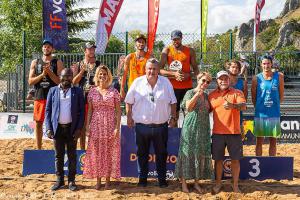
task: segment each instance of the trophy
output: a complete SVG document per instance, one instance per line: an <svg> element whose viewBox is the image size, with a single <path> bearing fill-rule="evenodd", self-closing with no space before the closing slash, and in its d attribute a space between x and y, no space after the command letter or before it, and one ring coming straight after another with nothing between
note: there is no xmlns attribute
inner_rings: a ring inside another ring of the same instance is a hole
<svg viewBox="0 0 300 200"><path fill-rule="evenodd" d="M169 66L169 69L173 71L177 71L182 75L180 76L184 76L182 74L182 63L180 61L176 60L175 60L171 62ZM182 77L178 78L175 79L178 81L182 81Z"/></svg>
<svg viewBox="0 0 300 200"><path fill-rule="evenodd" d="M93 72L95 66L95 62L94 64L88 64L84 63L83 66L84 68L85 66L86 74L86 81L83 88L85 92L89 92L91 85L91 79L90 81L91 75L93 78L94 74L94 70Z"/></svg>
<svg viewBox="0 0 300 200"><path fill-rule="evenodd" d="M41 83L40 81L40 86L45 89L49 87L50 85L50 81L47 76L43 76ZM43 73L43 67L45 66L49 66L50 64L50 62L44 62L41 58L42 64L39 64L38 67L38 73Z"/></svg>
<svg viewBox="0 0 300 200"><path fill-rule="evenodd" d="M169 66L169 69L175 71L181 71L182 69L182 63L180 61L176 60L175 60L171 62Z"/></svg>

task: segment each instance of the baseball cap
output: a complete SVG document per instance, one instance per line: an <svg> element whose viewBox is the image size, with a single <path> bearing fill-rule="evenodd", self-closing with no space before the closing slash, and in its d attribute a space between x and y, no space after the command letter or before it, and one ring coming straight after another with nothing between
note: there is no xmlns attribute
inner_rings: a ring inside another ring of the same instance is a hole
<svg viewBox="0 0 300 200"><path fill-rule="evenodd" d="M52 46L53 46L53 43L51 38L45 38L43 41L42 45L43 43L43 45L48 44Z"/></svg>
<svg viewBox="0 0 300 200"><path fill-rule="evenodd" d="M171 38L172 40L178 38L182 38L182 32L179 30L175 30L171 32Z"/></svg>
<svg viewBox="0 0 300 200"><path fill-rule="evenodd" d="M96 45L94 43L90 42L86 42L84 45L84 49L85 48L89 49L93 47L94 48L96 48Z"/></svg>
<svg viewBox="0 0 300 200"><path fill-rule="evenodd" d="M223 71L219 71L216 76L217 80L218 79L222 76L225 75L229 77L229 75L227 71L221 70Z"/></svg>
<svg viewBox="0 0 300 200"><path fill-rule="evenodd" d="M138 39L142 39L146 41L146 39L145 35L141 34L140 34L136 36L135 41L140 40Z"/></svg>

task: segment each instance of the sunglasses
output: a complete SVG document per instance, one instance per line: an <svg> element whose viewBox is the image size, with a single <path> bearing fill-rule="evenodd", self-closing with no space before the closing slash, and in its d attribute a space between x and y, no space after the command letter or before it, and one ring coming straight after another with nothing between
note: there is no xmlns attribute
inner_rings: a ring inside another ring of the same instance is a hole
<svg viewBox="0 0 300 200"><path fill-rule="evenodd" d="M154 95L151 91L151 93L149 93L149 95L151 102L154 102Z"/></svg>
<svg viewBox="0 0 300 200"><path fill-rule="evenodd" d="M202 83L210 84L210 81L206 80L207 79L202 79L201 82ZM198 79L198 81L199 81L199 80Z"/></svg>

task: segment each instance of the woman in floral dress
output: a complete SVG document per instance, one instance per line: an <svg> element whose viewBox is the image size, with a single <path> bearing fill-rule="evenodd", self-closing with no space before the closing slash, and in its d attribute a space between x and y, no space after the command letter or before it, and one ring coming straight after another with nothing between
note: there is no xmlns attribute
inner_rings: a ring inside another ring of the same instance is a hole
<svg viewBox="0 0 300 200"><path fill-rule="evenodd" d="M110 70L106 66L102 65L97 68L94 79L96 87L91 89L88 95L88 101L89 105L86 129L88 140L88 145L84 162L83 176L87 178L96 178L97 180L96 189L99 190L101 186L101 178L106 177L105 189L109 188L110 178L120 178L120 123L121 119L120 96L117 90L111 87L112 77Z"/></svg>
<svg viewBox="0 0 300 200"><path fill-rule="evenodd" d="M188 91L185 95L183 100L181 106L187 113L184 120L181 135L177 163L176 162L175 176L181 179L182 183L182 192L189 192L186 180L194 179L194 189L201 193L202 190L198 182L199 179L211 179L213 175L211 157L210 125L209 122L209 108L208 95L204 91L208 86L212 79L210 74L206 72L200 72L197 77L197 87Z"/></svg>

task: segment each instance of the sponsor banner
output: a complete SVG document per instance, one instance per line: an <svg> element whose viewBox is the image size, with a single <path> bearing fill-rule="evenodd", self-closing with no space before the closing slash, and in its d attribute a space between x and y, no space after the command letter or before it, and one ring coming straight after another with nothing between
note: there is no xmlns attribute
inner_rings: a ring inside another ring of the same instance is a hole
<svg viewBox="0 0 300 200"><path fill-rule="evenodd" d="M155 39L157 29L159 13L159 6L160 0L148 0L148 46L148 50L149 54L151 54L153 50Z"/></svg>
<svg viewBox="0 0 300 200"><path fill-rule="evenodd" d="M34 130L35 128L35 121L33 121L33 114L31 113L0 113L0 139L4 139L25 138L35 138ZM47 139L45 131L45 126L43 127L44 131L43 139Z"/></svg>
<svg viewBox="0 0 300 200"><path fill-rule="evenodd" d="M0 139L5 139L26 138L35 138L34 130L35 128L35 122L33 119L33 113L0 113ZM45 122L43 125L43 139L48 139L46 132ZM122 125L127 123L126 116L122 116L121 121Z"/></svg>
<svg viewBox="0 0 300 200"><path fill-rule="evenodd" d="M23 169L23 173L21 173L25 176L31 174L43 174L41 173L50 174L55 174L55 154L54 150L25 150L24 152ZM85 155L85 151L83 150L77 150L77 174L82 174L83 166L83 160ZM67 154L65 154L64 163L64 169L66 175L68 172L68 163Z"/></svg>
<svg viewBox="0 0 300 200"><path fill-rule="evenodd" d="M281 137L276 141L279 143L300 143L300 116L281 116L280 120L281 122ZM253 145L256 143L256 139L254 135L253 134L254 125L253 116L244 116L243 118L243 122L245 134L245 137L243 143L247 145ZM265 138L265 143L267 143L269 138Z"/></svg>
<svg viewBox="0 0 300 200"><path fill-rule="evenodd" d="M251 179L260 180L271 179L280 180L284 179L293 180L293 157L252 157L248 156L243 158L240 162L240 179ZM227 156L223 163L223 178L232 178L231 163L231 159ZM281 167L275 167L279 165Z"/></svg>
<svg viewBox="0 0 300 200"><path fill-rule="evenodd" d="M293 157L244 157L241 161L241 168L240 179L255 179L257 180L270 179L280 180L281 179L293 179ZM47 173L48 174L55 174L54 150L24 150L23 175ZM136 148L135 141L135 135L134 131L126 126L122 126L121 143L121 177L138 177ZM167 178L170 179L176 178L174 176L175 163L176 164L179 145L180 129L174 128L169 128L168 150L167 165ZM156 160L152 148L149 155L149 177L156 177L157 175L155 164ZM84 163L85 152L81 150L77 150L77 173L82 174ZM227 158L224 162L224 178L228 178L231 177L231 161ZM68 161L66 155L65 160L64 168L67 173ZM273 167L279 165L282 167L278 168Z"/></svg>
<svg viewBox="0 0 300 200"><path fill-rule="evenodd" d="M123 2L123 0L117 0L113 1L107 0L102 0L100 7L98 21L97 20L96 39L96 44L97 48L96 49L96 53L101 54L103 54L105 51L110 35L114 25L115 21L120 10Z"/></svg>
<svg viewBox="0 0 300 200"><path fill-rule="evenodd" d="M137 164L137 157L136 153L137 149L135 142L135 136L134 129L131 129L126 126L122 126L121 129L122 133L121 134L121 176L126 177L138 177ZM181 129L175 128L169 128L168 141L167 148L168 146L167 167L167 178L170 179L174 178L175 163L176 163L178 154L180 134ZM149 159L149 170L148 177L157 177L156 164L156 160L153 147L151 146L150 150Z"/></svg>
<svg viewBox="0 0 300 200"><path fill-rule="evenodd" d="M34 132L35 126L35 121L33 121L33 113L0 113L0 139L28 138L35 138ZM281 116L281 132L282 134L280 138L278 138L278 143L300 143L300 116ZM243 143L246 145L254 145L256 141L255 137L253 134L253 116L244 116L243 119L244 129L246 134ZM124 125L127 123L126 116L122 116L121 120L121 124ZM48 139L46 134L45 125L43 127L44 136L43 134L43 139ZM177 132L180 133L181 129L178 129ZM265 142L268 142L268 139L266 138ZM179 142L179 137L177 137L177 138ZM122 128L125 130L127 128Z"/></svg>
<svg viewBox="0 0 300 200"><path fill-rule="evenodd" d="M66 12L65 0L43 0L43 34L44 38L47 38L52 40L54 48L58 50L68 50L68 30Z"/></svg>

